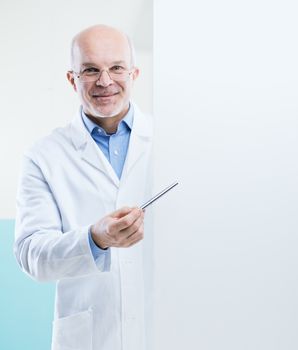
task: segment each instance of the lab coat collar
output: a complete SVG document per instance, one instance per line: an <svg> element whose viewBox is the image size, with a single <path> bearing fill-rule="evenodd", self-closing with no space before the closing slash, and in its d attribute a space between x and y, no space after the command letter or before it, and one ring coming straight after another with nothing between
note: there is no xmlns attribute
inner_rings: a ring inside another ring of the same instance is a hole
<svg viewBox="0 0 298 350"><path fill-rule="evenodd" d="M127 155L121 179L122 184L133 168L138 162L151 144L152 134L152 120L141 112L135 104L134 107L134 120L133 127L131 132L129 146Z"/></svg>
<svg viewBox="0 0 298 350"><path fill-rule="evenodd" d="M119 187L119 180L117 176L112 167L102 152L96 144L92 138L92 137L86 128L82 120L80 112L76 117L75 117L70 126L70 132L72 141L76 149L80 155L82 159L91 165L105 174L111 181L116 187Z"/></svg>
<svg viewBox="0 0 298 350"><path fill-rule="evenodd" d="M96 144L89 133L84 124L81 117L80 111L70 124L70 132L72 141L77 151L81 153L81 157L90 164L102 172L106 174L106 175L116 187L119 187L120 181L111 165ZM152 126L150 120L140 111L136 105L133 105L134 109L134 119L131 133L128 151L121 179L122 183L131 170L146 150L150 142L149 142L152 136Z"/></svg>

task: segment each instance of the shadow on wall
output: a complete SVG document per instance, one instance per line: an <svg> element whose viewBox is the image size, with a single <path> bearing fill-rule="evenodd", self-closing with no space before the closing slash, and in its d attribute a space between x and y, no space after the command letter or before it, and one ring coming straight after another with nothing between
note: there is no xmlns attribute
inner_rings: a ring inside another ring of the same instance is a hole
<svg viewBox="0 0 298 350"><path fill-rule="evenodd" d="M44 283L39 283L31 279L23 273L19 267L13 254L14 228L14 220L0 220L0 275L1 279L0 294L0 349L14 349L31 350L50 349L53 313L54 307L54 292L55 288L54 284Z"/></svg>

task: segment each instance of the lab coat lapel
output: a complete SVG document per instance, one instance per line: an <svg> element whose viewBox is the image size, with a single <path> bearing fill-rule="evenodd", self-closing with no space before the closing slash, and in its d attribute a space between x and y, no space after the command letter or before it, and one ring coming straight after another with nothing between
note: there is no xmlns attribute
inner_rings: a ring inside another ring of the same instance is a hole
<svg viewBox="0 0 298 350"><path fill-rule="evenodd" d="M90 135L89 136L91 137L89 137L87 142L85 148L82 149L82 153L81 154L83 159L87 162L101 171L106 174L117 187L119 187L119 180L114 170L111 165L106 158L103 153L96 144Z"/></svg>
<svg viewBox="0 0 298 350"><path fill-rule="evenodd" d="M138 162L151 144L152 131L152 127L150 124L149 119L145 117L145 115L140 112L138 108L134 104L134 118L132 132L131 131L129 146L125 164L124 166L123 173L121 180L125 178L129 174L132 169Z"/></svg>
<svg viewBox="0 0 298 350"><path fill-rule="evenodd" d="M76 149L80 154L82 159L102 172L113 182L115 186L119 187L119 180L114 170L102 152L96 144L89 133L86 129L79 113L79 115L72 121L70 130L72 140L74 145Z"/></svg>

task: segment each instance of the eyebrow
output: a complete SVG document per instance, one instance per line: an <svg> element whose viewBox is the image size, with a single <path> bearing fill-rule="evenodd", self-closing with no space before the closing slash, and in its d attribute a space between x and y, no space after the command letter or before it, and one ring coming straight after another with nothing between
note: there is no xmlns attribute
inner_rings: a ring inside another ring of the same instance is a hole
<svg viewBox="0 0 298 350"><path fill-rule="evenodd" d="M117 60L119 61L114 61L109 64L114 65L118 65L123 64L121 65L126 65L126 62L122 60ZM92 66L96 66L98 65L92 62L84 62L86 63L82 63L82 66L88 67Z"/></svg>

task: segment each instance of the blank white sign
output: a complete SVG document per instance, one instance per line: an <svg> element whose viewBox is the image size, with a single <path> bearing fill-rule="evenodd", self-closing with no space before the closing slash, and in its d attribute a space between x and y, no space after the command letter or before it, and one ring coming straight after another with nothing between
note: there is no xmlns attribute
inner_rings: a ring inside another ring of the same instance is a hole
<svg viewBox="0 0 298 350"><path fill-rule="evenodd" d="M156 125L155 168L155 190L176 180L181 184L155 205L156 263L156 349L248 350L296 350L298 346L298 182L298 93L297 6L295 1L214 1L196 2L189 0L179 2L155 0L154 27L154 106Z"/></svg>

